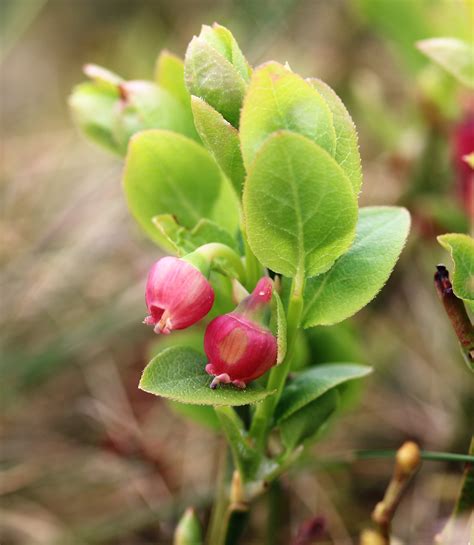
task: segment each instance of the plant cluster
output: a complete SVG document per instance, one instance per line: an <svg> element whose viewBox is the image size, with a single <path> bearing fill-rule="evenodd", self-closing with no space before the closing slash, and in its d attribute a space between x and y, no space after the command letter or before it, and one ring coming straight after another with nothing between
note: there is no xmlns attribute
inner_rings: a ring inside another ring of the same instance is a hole
<svg viewBox="0 0 474 545"><path fill-rule="evenodd" d="M69 101L75 120L88 137L124 159L124 192L131 213L145 233L164 251L175 255L159 259L151 268L146 285L147 324L160 334L180 335L177 342L154 357L144 370L139 388L179 404L189 417L217 425L225 436L233 456L234 475L227 519L214 521L210 543L234 543L238 534L231 517L246 511L248 504L295 462L349 402L349 384L371 373L369 367L352 363L310 365L300 349L309 328L340 323L367 305L385 284L405 244L410 225L410 214L402 207L359 207L358 198L363 181L356 129L343 102L329 86L319 79L301 77L288 66L272 61L251 68L229 29L216 24L204 27L189 44L184 61L164 50L158 58L153 81L128 81L103 68L88 64L84 70L90 81L76 87ZM462 255L474 256L471 237L447 234L439 239L457 261L453 289L468 305L472 304L472 262L464 267ZM189 510L177 531L177 543L199 542L195 514ZM198 325L187 337L188 329L202 320L206 330Z"/></svg>

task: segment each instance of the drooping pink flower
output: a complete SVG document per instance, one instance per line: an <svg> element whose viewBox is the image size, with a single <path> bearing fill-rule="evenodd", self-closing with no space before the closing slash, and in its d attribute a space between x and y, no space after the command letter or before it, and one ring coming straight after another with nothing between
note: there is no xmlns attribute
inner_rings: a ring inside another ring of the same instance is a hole
<svg viewBox="0 0 474 545"><path fill-rule="evenodd" d="M214 292L212 286L202 272L185 260L174 257L164 257L156 262L152 267L148 275L145 298L149 314L144 320L145 324L154 326L154 332L168 334L173 330L177 330L187 328L203 318L210 310L214 301Z"/></svg>
<svg viewBox="0 0 474 545"><path fill-rule="evenodd" d="M216 388L219 383L231 383L238 387L243 388L250 382L261 376L276 363L277 355L277 340L266 325L269 317L272 294L272 281L265 276L258 283L252 294L243 300L233 312L215 318L207 327L204 339L204 349L209 361L206 371L215 377L211 384L211 388Z"/></svg>

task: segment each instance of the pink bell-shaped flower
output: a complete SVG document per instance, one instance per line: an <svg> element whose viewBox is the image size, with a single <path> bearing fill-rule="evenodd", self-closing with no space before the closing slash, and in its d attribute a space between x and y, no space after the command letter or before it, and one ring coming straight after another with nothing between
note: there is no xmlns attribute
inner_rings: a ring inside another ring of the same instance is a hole
<svg viewBox="0 0 474 545"><path fill-rule="evenodd" d="M149 314L144 320L145 324L154 326L154 332L168 334L173 330L177 330L187 328L203 318L210 310L214 301L214 292L212 286L202 272L188 261L174 257L165 257L155 262L148 275L146 290L146 303Z"/></svg>
<svg viewBox="0 0 474 545"><path fill-rule="evenodd" d="M219 383L231 383L238 387L243 388L251 381L261 376L276 363L277 355L277 340L267 327L269 319L272 294L272 282L270 278L265 277L260 280L252 293L241 302L233 312L215 318L207 327L204 339L204 349L209 361L205 371L215 377L211 384L211 388L216 388Z"/></svg>

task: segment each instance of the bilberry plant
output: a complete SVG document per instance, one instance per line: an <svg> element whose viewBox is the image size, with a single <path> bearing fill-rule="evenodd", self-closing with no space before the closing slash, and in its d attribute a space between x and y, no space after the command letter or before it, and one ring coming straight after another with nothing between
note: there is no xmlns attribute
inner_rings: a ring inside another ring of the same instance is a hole
<svg viewBox="0 0 474 545"><path fill-rule="evenodd" d="M370 374L371 368L354 363L303 365L298 348L307 328L336 324L355 314L375 297L390 275L408 236L410 218L405 208L382 206L358 208L362 174L356 128L343 102L325 82L296 74L289 65L271 61L252 68L229 30L217 24L205 27L190 43L183 61L166 50L159 56L153 81L128 81L102 68L89 64L84 70L90 81L75 87L70 99L71 111L78 125L90 139L125 159L123 182L128 208L147 236L172 257L162 257L152 266L146 285L147 324L161 335L202 323L202 351L180 345L163 350L144 368L140 389L189 406L203 405L216 414L232 453L235 471L228 517L212 524L210 543L235 542L235 525L229 524L233 512L240 512L302 454L339 410L347 391L340 386ZM221 308L235 308L230 312L219 312ZM238 406L250 406L244 414ZM187 535L181 524L179 536ZM195 516L186 516L196 526Z"/></svg>

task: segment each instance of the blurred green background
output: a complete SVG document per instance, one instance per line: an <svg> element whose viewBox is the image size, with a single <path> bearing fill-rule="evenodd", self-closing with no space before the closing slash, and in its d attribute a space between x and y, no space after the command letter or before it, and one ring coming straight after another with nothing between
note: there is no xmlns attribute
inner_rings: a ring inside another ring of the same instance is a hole
<svg viewBox="0 0 474 545"><path fill-rule="evenodd" d="M72 125L66 104L72 86L84 79L80 69L86 61L103 65L129 79L151 79L156 56L163 47L181 55L200 25L216 21L230 28L253 65L272 59L288 63L296 72L325 79L344 99L359 130L364 173L362 204L403 204L413 213L413 230L401 260L381 296L347 324L311 331L309 350L311 361L354 361L373 364L376 372L364 383L357 402L315 448L314 464L284 481L288 504L281 543L287 543L303 520L322 513L328 520L328 543L347 545L357 542L357 535L383 491L391 470L390 461L363 461L335 468L315 463L318 459L360 448L396 448L408 437L430 450L467 451L474 410L472 379L462 361L454 337L431 282L435 264L450 259L436 243L436 233L468 230L467 206L453 164L452 134L474 111L472 95L425 58L414 46L414 41L438 35L473 39L473 4L463 0L205 0L0 0L2 169L1 174L1 287L2 375L0 477L2 545L170 544L173 526L186 505L195 505L203 522L208 517L220 440L211 430L181 418L169 405L136 389L140 373L156 340L141 323L145 310L143 298L145 271L160 254L142 235L127 212L121 189L121 162L85 141ZM397 515L395 531L406 543L426 544L448 514L457 491L461 468L456 465L426 463ZM244 543L262 544L263 506L258 504Z"/></svg>

